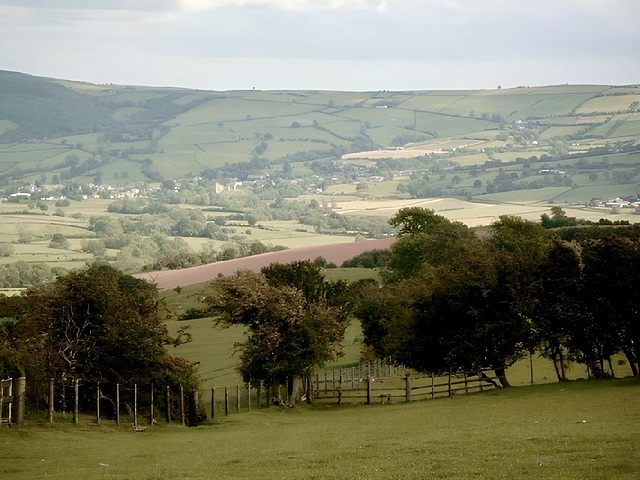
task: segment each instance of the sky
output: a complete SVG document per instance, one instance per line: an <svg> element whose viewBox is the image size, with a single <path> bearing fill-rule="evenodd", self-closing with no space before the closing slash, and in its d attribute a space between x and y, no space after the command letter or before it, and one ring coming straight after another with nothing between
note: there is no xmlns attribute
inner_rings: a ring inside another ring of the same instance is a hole
<svg viewBox="0 0 640 480"><path fill-rule="evenodd" d="M0 69L100 84L169 86L215 90L253 89L312 89L352 91L470 89L561 84L640 84L640 1L636 0L0 0Z"/></svg>

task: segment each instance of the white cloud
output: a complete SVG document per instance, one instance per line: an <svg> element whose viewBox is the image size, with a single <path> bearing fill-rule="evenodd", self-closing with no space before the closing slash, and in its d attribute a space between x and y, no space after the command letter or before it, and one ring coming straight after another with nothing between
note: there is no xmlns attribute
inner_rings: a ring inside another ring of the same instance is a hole
<svg viewBox="0 0 640 480"><path fill-rule="evenodd" d="M179 0L182 7L189 11L202 11L227 6L263 6L276 8L284 10L301 11L328 10L338 10L342 9L355 10L372 10L381 11L387 8L388 0Z"/></svg>

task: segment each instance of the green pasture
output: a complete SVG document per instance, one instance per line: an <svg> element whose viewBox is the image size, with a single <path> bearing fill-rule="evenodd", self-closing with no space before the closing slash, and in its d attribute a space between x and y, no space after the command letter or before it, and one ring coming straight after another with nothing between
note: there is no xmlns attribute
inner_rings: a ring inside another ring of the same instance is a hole
<svg viewBox="0 0 640 480"><path fill-rule="evenodd" d="M564 95L549 93L535 89L511 89L513 90L489 91L475 92L452 104L441 111L444 113L466 115L472 110L479 117L481 113L498 114L508 120L524 119L530 115L546 116L570 113L585 100L591 97L591 93Z"/></svg>
<svg viewBox="0 0 640 480"><path fill-rule="evenodd" d="M495 158L503 161L504 162L511 162L518 158L528 158L532 156L538 156L547 153L537 147L535 149L529 150L506 152L495 153Z"/></svg>
<svg viewBox="0 0 640 480"><path fill-rule="evenodd" d="M375 144L384 145L391 145L393 141L397 136L406 135L416 135L414 131L401 127L399 124L398 126L378 126L367 129L367 135L372 139ZM417 135L421 135L418 132Z"/></svg>
<svg viewBox="0 0 640 480"><path fill-rule="evenodd" d="M472 154L456 156L451 160L462 166L483 165L490 158L484 153L474 153Z"/></svg>
<svg viewBox="0 0 640 480"><path fill-rule="evenodd" d="M66 140L67 144L71 145L75 145L81 142L84 150L92 150L96 148L99 143L99 139L102 134L98 133L89 133L85 134L67 136L59 140Z"/></svg>
<svg viewBox="0 0 640 480"><path fill-rule="evenodd" d="M624 113L622 114L612 115L609 120L602 124L595 127L589 131L589 136L600 137L603 139L614 138L624 135L620 133L620 131L625 132L625 130L634 131L634 123L630 123L630 128L623 129L624 125L629 121L633 122L633 120L638 118L634 114Z"/></svg>
<svg viewBox="0 0 640 480"><path fill-rule="evenodd" d="M207 98L207 95L203 93L203 94L194 93L190 93L182 96L172 101L172 103L179 105L186 105L194 101L199 100L206 98Z"/></svg>
<svg viewBox="0 0 640 480"><path fill-rule="evenodd" d="M395 195L397 191L397 188L400 183L399 181L383 181L381 182L371 182L367 183L368 189L364 191L368 195L374 197L391 197Z"/></svg>
<svg viewBox="0 0 640 480"><path fill-rule="evenodd" d="M331 194L341 194L352 195L356 194L356 190L357 184L355 183L344 184L343 182L339 184L334 184L330 185L325 188L324 193Z"/></svg>
<svg viewBox="0 0 640 480"><path fill-rule="evenodd" d="M152 91L140 91L137 90L133 91L118 91L101 96L101 103L107 103L112 102L116 104L123 104L126 102L131 102L135 104L143 104L145 101L164 97L164 93L155 93Z"/></svg>
<svg viewBox="0 0 640 480"><path fill-rule="evenodd" d="M622 124L613 133L613 138L626 137L637 137L640 133L640 113L634 113L626 115Z"/></svg>
<svg viewBox="0 0 640 480"><path fill-rule="evenodd" d="M205 153L195 151L196 147L191 147L179 152L170 152L145 155L144 158L150 158L153 162L152 169L164 172L163 175L167 178L180 178L181 176L188 175L190 172L194 174L207 167L217 166L216 162L212 162L207 158ZM200 161L199 158L205 159L205 161Z"/></svg>
<svg viewBox="0 0 640 480"><path fill-rule="evenodd" d="M22 235L27 235L31 242L49 240L53 234L62 234L70 238L90 238L95 235L86 229L85 225L74 225L70 223L65 223L57 221L58 217L30 215L15 216L13 215L2 215L0 218L3 221L0 225L0 241L17 243Z"/></svg>
<svg viewBox="0 0 640 480"><path fill-rule="evenodd" d="M213 144L225 142L232 142L240 140L236 132L235 134L229 127L221 127L216 124L208 124L184 126L175 126L160 140L159 144L167 151L171 151L178 150L181 146L188 145L192 146L196 143Z"/></svg>
<svg viewBox="0 0 640 480"><path fill-rule="evenodd" d="M170 124L188 125L234 121L239 120L249 120L255 118L263 118L300 115L314 111L317 107L292 103L287 103L231 98L223 99L212 99L176 117Z"/></svg>
<svg viewBox="0 0 640 480"><path fill-rule="evenodd" d="M448 94L439 95L435 94L421 94L405 97L401 102L399 106L401 108L434 112L438 112L442 111L464 99L465 95L462 95L455 91Z"/></svg>
<svg viewBox="0 0 640 480"><path fill-rule="evenodd" d="M560 194L553 198L555 203L587 203L594 199L600 199L605 200L622 196L638 195L638 184L622 184L616 185L588 186L590 185L572 188L564 193Z"/></svg>
<svg viewBox="0 0 640 480"><path fill-rule="evenodd" d="M577 115L573 116L568 116L554 117L544 118L543 123L546 125L558 126L585 125L591 125L606 122L610 117L610 115L590 115L588 116Z"/></svg>
<svg viewBox="0 0 640 480"><path fill-rule="evenodd" d="M428 143L431 148L479 150L498 147L512 149L497 156L508 162L515 157L545 153L544 145L531 150L495 140L497 122L480 118L497 114L508 120L526 119L529 115L553 126L542 133L541 142L584 133L587 124L609 120L603 125L597 126L589 133L604 140L583 140L581 144L599 145L607 139L632 140L640 135L640 114L622 114L582 116L572 110L590 112L595 108L606 107L604 111L621 112L640 96L636 89L623 87L613 89L600 86L562 86L473 91L375 92L267 91L207 92L139 87L93 88L87 85L61 81L66 86L100 98L100 102L121 105L112 116L126 122L144 108L144 102L178 92L182 94L170 101L184 106L196 99L208 99L203 103L165 122L168 132L160 138L156 127L157 152L143 155L154 160L153 168L167 178L198 174L204 169L250 160L266 134L273 136L262 156L276 162L287 155L312 150L327 150L331 143L350 150L353 138L365 134L377 145L390 145L397 136L434 132L438 138ZM152 147L148 141L109 143L100 132L66 137L49 142L0 145L0 169L25 168L51 168L71 153L78 155L81 161L104 150ZM146 181L138 164L114 158L110 164L99 168L103 180L115 184ZM481 162L484 156L461 159L463 166ZM77 180L91 181L98 171L92 171ZM38 178L36 173L27 177L32 181ZM418 148L428 144L412 144L412 148ZM292 128L292 122L298 122L300 128ZM81 150L71 147L82 143Z"/></svg>
<svg viewBox="0 0 640 480"><path fill-rule="evenodd" d="M620 112L628 110L631 104L631 103L640 101L640 94L630 95L617 95L613 96L607 95L592 98L586 101L575 110L575 113L582 114L605 112Z"/></svg>
<svg viewBox="0 0 640 480"><path fill-rule="evenodd" d="M568 137L585 131L589 127L581 126L555 126L557 127L552 127L546 130L540 135L540 139L544 140L557 138Z"/></svg>
<svg viewBox="0 0 640 480"><path fill-rule="evenodd" d="M1 119L0 122L0 134L2 134L8 131L14 130L19 127L19 125L11 121L5 119Z"/></svg>
<svg viewBox="0 0 640 480"><path fill-rule="evenodd" d="M292 153L318 150L327 151L331 149L331 145L327 144L303 140L294 140L290 141L271 141L267 142L268 146L267 150L264 152L263 156L272 160L276 160Z"/></svg>
<svg viewBox="0 0 640 480"><path fill-rule="evenodd" d="M332 102L336 107L352 107L365 102L376 95L374 92L347 92L333 91L329 92L319 91L297 91L291 96L293 101L300 103L327 106Z"/></svg>
<svg viewBox="0 0 640 480"><path fill-rule="evenodd" d="M478 195L474 197L475 200L483 202L512 203L534 204L539 203L545 203L550 199L554 198L570 190L570 187L546 187L538 189L522 191L515 191Z"/></svg>
<svg viewBox="0 0 640 480"><path fill-rule="evenodd" d="M147 111L143 108L131 107L124 107L116 110L111 116L113 118L119 121L123 121L126 122L131 120L129 119L135 118L140 115L145 113Z"/></svg>
<svg viewBox="0 0 640 480"><path fill-rule="evenodd" d="M467 134L476 131L495 127L495 123L488 121L479 119L462 117L448 116L425 112L418 112L416 115L416 125L419 130L429 131L437 133L438 137L448 137Z"/></svg>
<svg viewBox="0 0 640 480"><path fill-rule="evenodd" d="M342 137L350 138L355 137L361 134L361 129L363 125L363 122L356 120L348 120L340 119L336 117L328 123L322 126L327 129L331 132Z"/></svg>
<svg viewBox="0 0 640 480"><path fill-rule="evenodd" d="M122 184L141 183L145 182L146 178L140 170L140 165L129 161L125 159L118 159L104 166L99 167L98 171L102 172L102 181L108 184L115 185ZM95 174L96 171L92 172Z"/></svg>
<svg viewBox="0 0 640 480"><path fill-rule="evenodd" d="M92 416L82 416L79 427L72 426L70 415L57 414L53 426L34 418L28 425L2 429L0 454L4 474L18 478L91 479L121 478L150 480L163 479L257 478L322 479L364 478L377 479L467 478L590 479L614 478L625 480L640 477L640 466L636 460L640 442L637 430L637 418L640 414L640 383L634 379L600 381L584 381L489 391L465 396L391 405L353 406L300 405L295 408L253 408L251 413L219 417L193 429L161 421L141 432L132 431L130 417L118 430L112 420L104 418L99 428Z"/></svg>

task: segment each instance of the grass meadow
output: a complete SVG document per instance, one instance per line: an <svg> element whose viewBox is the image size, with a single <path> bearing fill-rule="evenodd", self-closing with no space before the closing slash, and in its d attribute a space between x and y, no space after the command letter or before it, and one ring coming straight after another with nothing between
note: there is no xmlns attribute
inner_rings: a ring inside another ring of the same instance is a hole
<svg viewBox="0 0 640 480"><path fill-rule="evenodd" d="M301 405L293 409L278 407L255 409L249 414L223 416L194 428L160 423L141 432L134 432L129 423L116 428L113 421L103 419L102 426L97 428L94 417L82 417L79 427L71 426L70 415L65 419L58 416L53 426L32 420L30 425L3 429L0 435L0 461L6 478L37 479L98 479L121 478L146 480L227 478L232 479L420 479L424 478L455 479L481 478L494 479L636 479L640 476L638 422L640 414L640 382L632 379L601 381L585 381L498 390L447 399L386 405L352 406Z"/></svg>

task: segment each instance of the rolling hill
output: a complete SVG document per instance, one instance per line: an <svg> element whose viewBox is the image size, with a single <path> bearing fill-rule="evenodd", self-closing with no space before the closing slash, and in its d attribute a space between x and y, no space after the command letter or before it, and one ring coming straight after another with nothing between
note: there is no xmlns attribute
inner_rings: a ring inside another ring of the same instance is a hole
<svg viewBox="0 0 640 480"><path fill-rule="evenodd" d="M358 166L390 159L404 159L432 154L452 158L459 164L483 164L491 159L509 160L509 151L521 157L564 154L613 143L635 143L640 136L639 86L609 86L571 85L475 91L349 92L306 91L229 91L221 92L136 86L98 85L44 78L4 71L0 73L0 181L59 176L88 182L98 175L103 183L122 183L150 181L196 175L241 178L277 171L287 165L297 174L321 173L320 162L340 160Z"/></svg>

